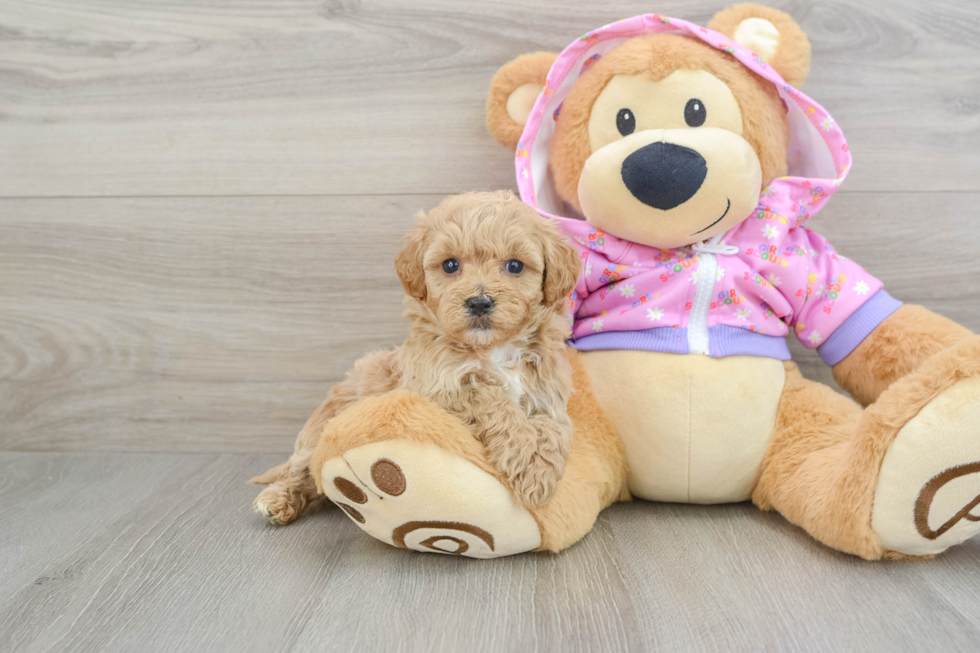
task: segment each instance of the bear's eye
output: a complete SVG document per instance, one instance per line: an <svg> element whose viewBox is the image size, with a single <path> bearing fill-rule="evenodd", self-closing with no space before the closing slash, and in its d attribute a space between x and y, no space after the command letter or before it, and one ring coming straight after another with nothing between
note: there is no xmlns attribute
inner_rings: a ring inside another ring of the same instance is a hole
<svg viewBox="0 0 980 653"><path fill-rule="evenodd" d="M633 133L635 131L636 125L635 117L632 111L627 108L622 108L617 115L617 128L621 135L626 136Z"/></svg>
<svg viewBox="0 0 980 653"><path fill-rule="evenodd" d="M686 103L684 115L686 124L691 127L698 127L704 124L706 117L706 111L702 102L698 99L691 99Z"/></svg>

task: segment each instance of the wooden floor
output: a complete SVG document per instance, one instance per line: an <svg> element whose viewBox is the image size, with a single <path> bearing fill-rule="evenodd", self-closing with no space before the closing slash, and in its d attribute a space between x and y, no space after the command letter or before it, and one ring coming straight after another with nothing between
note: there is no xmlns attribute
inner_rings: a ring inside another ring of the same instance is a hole
<svg viewBox="0 0 980 653"><path fill-rule="evenodd" d="M559 556L533 555L483 562L398 551L372 540L335 512L322 513L287 528L269 527L249 509L256 490L245 479L282 459L303 421L356 357L404 338L399 286L390 261L414 214L454 191L514 187L512 158L484 132L483 97L495 68L524 51L560 49L581 32L647 10L707 23L721 1L624 2L391 0L0 0L0 651L561 650L978 650L980 646L980 538L929 562L871 564L825 549L780 518L745 505L706 507L637 503L608 509L586 540ZM805 88L842 124L854 154L854 172L813 226L884 281L891 293L980 329L980 2L904 0L772 1L799 20L814 45L814 70ZM808 350L792 346L808 377L829 382L830 374Z"/></svg>

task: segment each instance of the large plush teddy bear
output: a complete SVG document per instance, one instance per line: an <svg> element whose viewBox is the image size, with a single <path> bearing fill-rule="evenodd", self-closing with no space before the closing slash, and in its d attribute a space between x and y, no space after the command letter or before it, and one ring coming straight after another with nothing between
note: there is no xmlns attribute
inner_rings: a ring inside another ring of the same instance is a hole
<svg viewBox="0 0 980 653"><path fill-rule="evenodd" d="M809 70L810 49L805 35L788 15L762 7L742 4L718 14L707 28L659 15L638 16L587 33L559 54L539 53L518 57L494 76L488 100L488 128L500 142L514 150L521 199L555 219L581 252L583 273L570 299L575 319L570 354L577 388L568 406L576 430L566 472L551 503L529 512L515 501L502 476L487 461L484 448L458 420L419 397L396 391L366 400L336 415L322 407L304 429L308 446L320 441L310 463L314 483L369 534L396 546L482 557L567 547L586 534L605 505L630 497L697 504L751 500L762 509L777 511L827 545L868 559L931 555L964 541L980 530L980 338L945 318L890 298L881 283L808 228L810 220L844 180L852 162L841 130L827 113L799 90ZM802 376L790 359L784 336L791 332L817 351L858 404ZM288 522L305 502L288 502L288 474L280 469L263 480L275 482L260 509Z"/></svg>

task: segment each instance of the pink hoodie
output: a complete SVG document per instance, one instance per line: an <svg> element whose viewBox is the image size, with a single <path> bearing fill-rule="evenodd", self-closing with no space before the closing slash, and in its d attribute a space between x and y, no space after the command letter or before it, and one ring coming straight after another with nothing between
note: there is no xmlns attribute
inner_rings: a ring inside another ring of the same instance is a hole
<svg viewBox="0 0 980 653"><path fill-rule="evenodd" d="M811 216L820 210L846 177L852 162L844 136L830 115L818 104L788 84L758 56L720 34L686 21L657 15L642 15L611 24L582 36L564 50L553 65L526 124L515 156L520 197L543 215L558 220L560 227L581 250L583 272L570 300L574 315L572 346L582 350L633 349L678 353L700 353L715 357L751 355L790 359L785 337L791 327L806 347L815 348L830 366L843 360L876 326L902 304L883 291L881 283L855 263L837 253L826 240L805 225ZM761 77L773 83L787 107L791 132L789 155L790 176L776 179L763 189L755 212L728 233L689 248L662 250L627 241L602 232L580 218L558 197L548 172L548 152L561 101L593 61L629 38L657 32L688 34L726 52Z"/></svg>

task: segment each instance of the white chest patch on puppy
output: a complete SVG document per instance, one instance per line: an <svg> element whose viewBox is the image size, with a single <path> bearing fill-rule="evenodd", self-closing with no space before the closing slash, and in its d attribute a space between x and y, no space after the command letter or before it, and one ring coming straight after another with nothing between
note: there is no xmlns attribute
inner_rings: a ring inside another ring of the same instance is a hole
<svg viewBox="0 0 980 653"><path fill-rule="evenodd" d="M500 379L503 386L512 400L519 403L524 393L521 375L521 352L512 343L493 349L489 358L488 372Z"/></svg>

